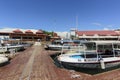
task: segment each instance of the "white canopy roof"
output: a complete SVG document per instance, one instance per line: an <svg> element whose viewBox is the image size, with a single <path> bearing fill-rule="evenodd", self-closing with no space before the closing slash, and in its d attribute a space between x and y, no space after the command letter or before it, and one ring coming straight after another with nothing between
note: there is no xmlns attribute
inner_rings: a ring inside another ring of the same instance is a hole
<svg viewBox="0 0 120 80"><path fill-rule="evenodd" d="M97 41L84 41L81 43L85 44L83 43L94 43L100 45L101 44L102 45L106 44L104 45L109 44L120 44L120 41L115 41L117 40L112 41L108 40L109 41L106 40L102 41L104 40L101 40Z"/></svg>

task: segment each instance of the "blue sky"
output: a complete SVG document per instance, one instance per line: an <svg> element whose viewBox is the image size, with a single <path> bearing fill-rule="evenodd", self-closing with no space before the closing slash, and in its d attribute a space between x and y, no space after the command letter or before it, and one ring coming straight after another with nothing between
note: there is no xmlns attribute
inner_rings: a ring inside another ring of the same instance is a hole
<svg viewBox="0 0 120 80"><path fill-rule="evenodd" d="M51 31L69 31L70 29L71 28L76 27L76 15L77 17L77 22L78 22L77 26L79 30L96 30L111 29L115 29L120 28L120 0L0 0L0 28L15 28L34 29L41 29Z"/></svg>

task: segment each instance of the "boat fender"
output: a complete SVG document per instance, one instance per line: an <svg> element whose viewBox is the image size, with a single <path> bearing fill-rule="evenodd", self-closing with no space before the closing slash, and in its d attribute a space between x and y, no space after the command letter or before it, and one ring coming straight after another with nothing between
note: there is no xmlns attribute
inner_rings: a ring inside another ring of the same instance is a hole
<svg viewBox="0 0 120 80"><path fill-rule="evenodd" d="M105 64L103 60L100 60L101 69L105 69Z"/></svg>

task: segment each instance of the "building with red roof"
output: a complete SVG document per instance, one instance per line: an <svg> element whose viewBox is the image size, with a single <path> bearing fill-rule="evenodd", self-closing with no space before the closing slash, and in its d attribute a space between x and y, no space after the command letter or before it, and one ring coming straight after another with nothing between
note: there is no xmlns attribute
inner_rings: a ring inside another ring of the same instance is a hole
<svg viewBox="0 0 120 80"><path fill-rule="evenodd" d="M39 30L35 33L38 34L43 34L43 31L41 30Z"/></svg>
<svg viewBox="0 0 120 80"><path fill-rule="evenodd" d="M13 30L12 32L0 32L0 34L1 38L5 38L9 39L7 38L14 39L19 39L25 41L35 41L39 39L43 40L50 39L60 39L60 37L56 34L58 33L53 33L51 37L50 35L44 33L42 30L39 30L33 33L31 30L27 30L24 32L18 29L15 29L17 30ZM76 34L72 34L71 32L71 38L74 37L72 38L76 37L77 39L84 40L120 40L120 36L119 38L120 34L120 31L118 30L114 31L116 30L96 30L84 31L80 31L74 30L74 33Z"/></svg>
<svg viewBox="0 0 120 80"><path fill-rule="evenodd" d="M26 34L32 34L34 33L30 30L25 31Z"/></svg>
<svg viewBox="0 0 120 80"><path fill-rule="evenodd" d="M12 33L23 33L21 30L17 29L12 31L14 32Z"/></svg>
<svg viewBox="0 0 120 80"><path fill-rule="evenodd" d="M40 39L41 41L45 41L45 40L49 41L51 39L55 38L55 39L59 38L60 40L60 37L56 34L58 33L54 33L53 36L51 36L43 31L41 29L35 32L30 31L32 30L21 31L20 29L15 29L17 30L14 30L10 32L0 32L0 39L5 39L3 40L7 39L5 40L14 39L15 39L23 41L36 41Z"/></svg>
<svg viewBox="0 0 120 80"><path fill-rule="evenodd" d="M118 31L110 30L95 30L97 31L93 30L95 31L92 30L90 31L76 31L76 35L79 39L92 40L118 40L118 38L120 35L120 33Z"/></svg>
<svg viewBox="0 0 120 80"><path fill-rule="evenodd" d="M14 30L13 33L10 34L10 38L14 39L18 39L26 41L35 41L39 39L44 40L46 40L46 37L49 36L45 34L41 31L43 30L39 30L35 33L34 33L30 30L25 31L24 33L18 29L16 30Z"/></svg>

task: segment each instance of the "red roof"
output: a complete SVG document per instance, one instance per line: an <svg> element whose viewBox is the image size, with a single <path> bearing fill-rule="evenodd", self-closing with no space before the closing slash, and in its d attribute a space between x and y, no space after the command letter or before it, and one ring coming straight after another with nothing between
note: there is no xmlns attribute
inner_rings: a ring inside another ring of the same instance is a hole
<svg viewBox="0 0 120 80"><path fill-rule="evenodd" d="M76 33L80 36L84 35L83 34L87 36L94 36L96 34L100 36L108 36L108 35L112 36L116 36L120 35L116 32L111 30L102 30L100 31L77 31Z"/></svg>
<svg viewBox="0 0 120 80"><path fill-rule="evenodd" d="M21 30L17 29L12 31L15 33L23 33Z"/></svg>
<svg viewBox="0 0 120 80"><path fill-rule="evenodd" d="M39 30L35 33L38 34L43 34L43 31L41 30Z"/></svg>
<svg viewBox="0 0 120 80"><path fill-rule="evenodd" d="M30 30L26 30L28 31L25 31L25 33L29 33L32 34L34 33Z"/></svg>

